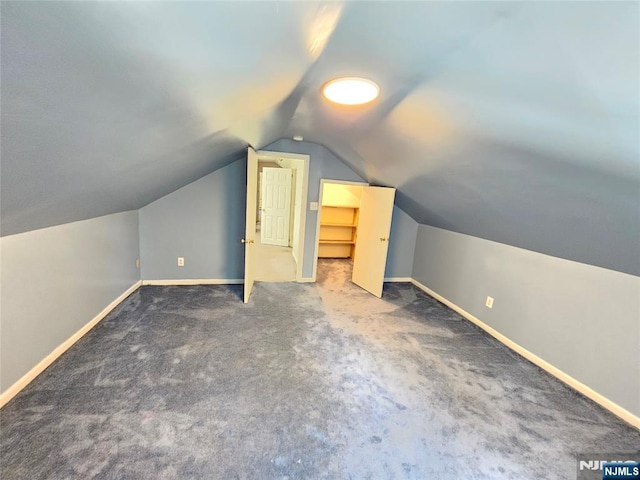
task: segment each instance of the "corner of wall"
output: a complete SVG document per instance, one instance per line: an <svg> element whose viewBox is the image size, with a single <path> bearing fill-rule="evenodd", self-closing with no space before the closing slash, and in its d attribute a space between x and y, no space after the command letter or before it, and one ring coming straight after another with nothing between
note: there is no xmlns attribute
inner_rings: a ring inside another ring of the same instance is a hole
<svg viewBox="0 0 640 480"><path fill-rule="evenodd" d="M1 339L2 370L0 380L0 388L4 391L11 388L17 393L22 382L36 375L75 341L78 332L87 332L109 309L140 285L140 276L134 264L139 247L137 212L132 210L2 237L2 312L3 332Z"/></svg>

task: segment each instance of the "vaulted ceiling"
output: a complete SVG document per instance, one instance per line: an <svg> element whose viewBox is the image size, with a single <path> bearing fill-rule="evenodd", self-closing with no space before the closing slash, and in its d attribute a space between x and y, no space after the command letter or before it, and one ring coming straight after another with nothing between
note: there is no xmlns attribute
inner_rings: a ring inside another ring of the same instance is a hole
<svg viewBox="0 0 640 480"><path fill-rule="evenodd" d="M369 182L398 187L397 203L418 222L633 274L640 275L639 4L635 2L365 2L342 3L274 2L3 2L1 24L1 130L1 228L4 235L140 207L238 158L247 143L260 148L278 139L298 135L328 148ZM330 78L355 75L369 77L381 86L381 97L368 107L336 108L321 98L320 87Z"/></svg>

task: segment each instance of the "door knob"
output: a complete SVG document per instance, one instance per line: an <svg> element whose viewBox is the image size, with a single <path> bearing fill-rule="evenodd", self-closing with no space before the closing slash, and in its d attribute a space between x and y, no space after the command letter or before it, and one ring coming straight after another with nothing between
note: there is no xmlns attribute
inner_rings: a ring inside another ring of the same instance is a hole
<svg viewBox="0 0 640 480"><path fill-rule="evenodd" d="M241 238L241 243L246 244L250 244L254 243L254 240L246 240L243 238L242 240Z"/></svg>
<svg viewBox="0 0 640 480"><path fill-rule="evenodd" d="M385 242L383 241L387 241L387 238L383 237L380 237L380 241Z"/></svg>

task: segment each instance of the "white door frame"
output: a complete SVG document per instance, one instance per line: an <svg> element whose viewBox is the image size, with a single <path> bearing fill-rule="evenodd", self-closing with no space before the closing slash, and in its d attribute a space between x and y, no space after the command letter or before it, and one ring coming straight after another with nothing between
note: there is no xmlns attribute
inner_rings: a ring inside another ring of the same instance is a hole
<svg viewBox="0 0 640 480"><path fill-rule="evenodd" d="M357 182L341 180L325 179L321 179L320 184L317 219L314 252L313 265L312 282L316 282L318 257L320 234L320 228L322 208L322 204L324 185L325 183L336 184L363 186L368 186L369 184L365 182Z"/></svg>
<svg viewBox="0 0 640 480"><path fill-rule="evenodd" d="M298 246L296 254L298 259L296 271L296 282L309 281L303 279L304 252L306 223L308 194L309 168L310 155L292 153L267 151L262 150L256 152L258 156L258 162L263 161L270 161L278 164L282 159L293 159L303 161L303 176L301 202L299 225L299 237Z"/></svg>

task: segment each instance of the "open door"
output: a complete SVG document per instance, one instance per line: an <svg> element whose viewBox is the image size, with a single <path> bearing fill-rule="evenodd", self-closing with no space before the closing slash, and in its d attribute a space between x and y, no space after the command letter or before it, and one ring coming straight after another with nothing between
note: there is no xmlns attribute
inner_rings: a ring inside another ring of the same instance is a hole
<svg viewBox="0 0 640 480"><path fill-rule="evenodd" d="M264 167L262 173L262 197L261 202L262 206L261 225L261 243L265 244L283 246L289 246L292 191L292 169L280 168Z"/></svg>
<svg viewBox="0 0 640 480"><path fill-rule="evenodd" d="M246 222L245 237L241 241L245 246L245 267L244 290L244 303L248 303L255 277L255 250L256 216L257 195L258 181L258 157L254 149L248 146L247 157L247 182L246 205Z"/></svg>
<svg viewBox="0 0 640 480"><path fill-rule="evenodd" d="M355 249L352 282L376 296L381 298L388 248L388 244L391 225L395 192L394 188L364 186L362 191Z"/></svg>

